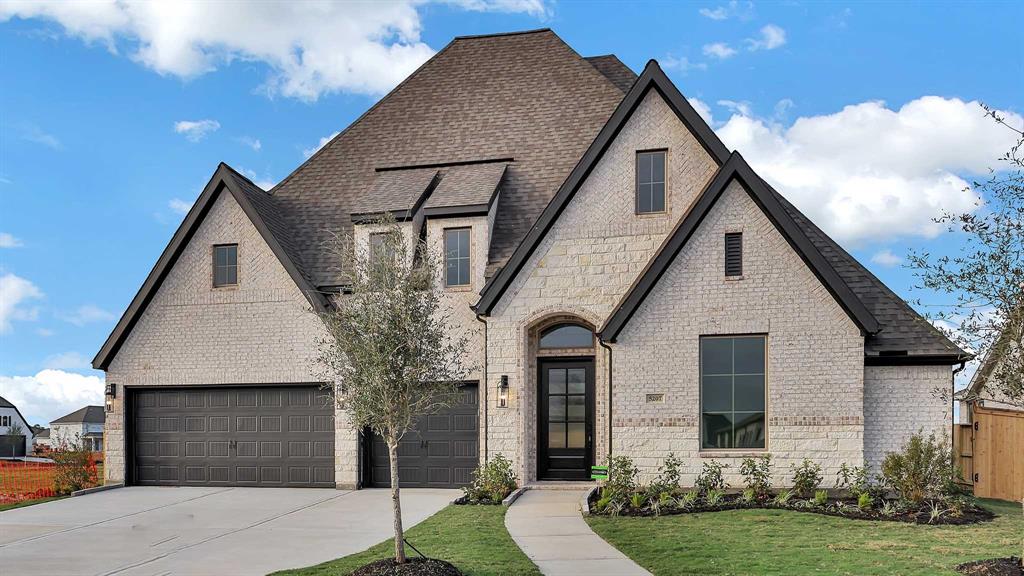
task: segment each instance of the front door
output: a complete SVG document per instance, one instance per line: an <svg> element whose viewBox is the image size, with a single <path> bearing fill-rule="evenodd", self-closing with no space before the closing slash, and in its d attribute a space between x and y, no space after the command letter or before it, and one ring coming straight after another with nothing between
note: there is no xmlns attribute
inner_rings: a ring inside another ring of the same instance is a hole
<svg viewBox="0 0 1024 576"><path fill-rule="evenodd" d="M550 480L588 480L592 463L592 446L594 411L594 364L592 359L578 360L541 360L539 362L539 391L538 454L539 478Z"/></svg>

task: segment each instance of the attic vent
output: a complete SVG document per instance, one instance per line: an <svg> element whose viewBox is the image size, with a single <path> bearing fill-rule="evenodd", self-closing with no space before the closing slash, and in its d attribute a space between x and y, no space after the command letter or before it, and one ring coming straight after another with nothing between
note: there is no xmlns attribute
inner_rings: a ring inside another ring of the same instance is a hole
<svg viewBox="0 0 1024 576"><path fill-rule="evenodd" d="M742 233L727 233L725 236L725 273L726 277L735 277L742 276L743 271L742 262Z"/></svg>

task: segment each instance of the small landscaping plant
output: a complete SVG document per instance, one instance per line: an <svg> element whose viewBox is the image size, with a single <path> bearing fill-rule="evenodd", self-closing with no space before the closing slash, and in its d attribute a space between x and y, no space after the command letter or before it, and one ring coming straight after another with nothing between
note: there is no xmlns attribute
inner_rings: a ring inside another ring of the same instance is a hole
<svg viewBox="0 0 1024 576"><path fill-rule="evenodd" d="M824 508L827 504L828 500L828 491L823 489L821 490L817 490L814 495L814 503L816 506Z"/></svg>
<svg viewBox="0 0 1024 576"><path fill-rule="evenodd" d="M628 503L638 488L638 482L637 478L639 471L630 458L625 456L616 456L611 458L608 473L609 477L602 490L602 497L607 498L612 502L624 505Z"/></svg>
<svg viewBox="0 0 1024 576"><path fill-rule="evenodd" d="M723 471L729 465L723 465L715 460L711 460L703 463L701 471L696 479L694 487L701 496L712 490L724 490L727 486L724 480Z"/></svg>
<svg viewBox="0 0 1024 576"><path fill-rule="evenodd" d="M800 466L791 465L791 469L793 473L793 489L800 497L810 497L820 485L823 479L821 466L805 458Z"/></svg>
<svg viewBox="0 0 1024 576"><path fill-rule="evenodd" d="M896 492L899 497L912 503L919 505L927 499L943 498L954 495L958 492L955 481L959 476L950 448L944 438L937 438L934 433L926 437L920 432L910 437L899 452L888 453L882 464L882 471L886 482Z"/></svg>
<svg viewBox="0 0 1024 576"><path fill-rule="evenodd" d="M874 499L869 492L862 492L858 497L857 505L860 510L865 511L870 510L874 503Z"/></svg>
<svg viewBox="0 0 1024 576"><path fill-rule="evenodd" d="M79 442L63 444L49 456L55 461L55 467L53 480L54 484L53 489L57 495L66 495L76 491L98 485L98 469L94 454Z"/></svg>
<svg viewBox="0 0 1024 576"><path fill-rule="evenodd" d="M740 472L744 479L744 483L746 487L754 492L755 499L760 502L764 502L770 498L771 480L771 458L770 454L766 454L756 459L752 458L745 458L741 463Z"/></svg>
<svg viewBox="0 0 1024 576"><path fill-rule="evenodd" d="M517 478L513 470L511 461L503 455L499 453L487 462L480 465L473 473L473 480L469 485L463 488L466 503L481 504L500 504L517 486Z"/></svg>

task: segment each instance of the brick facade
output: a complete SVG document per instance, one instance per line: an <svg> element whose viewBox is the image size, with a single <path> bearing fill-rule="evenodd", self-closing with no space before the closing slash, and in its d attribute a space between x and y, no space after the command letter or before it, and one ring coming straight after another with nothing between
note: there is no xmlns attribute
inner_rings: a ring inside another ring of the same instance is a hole
<svg viewBox="0 0 1024 576"><path fill-rule="evenodd" d="M864 430L865 462L877 471L886 453L898 450L912 434L922 431L926 434L933 433L951 442L952 411L951 400L940 398L939 391L945 391L947 396L952 392L952 370L950 366L866 366L865 371L865 391L864 396L865 426Z"/></svg>

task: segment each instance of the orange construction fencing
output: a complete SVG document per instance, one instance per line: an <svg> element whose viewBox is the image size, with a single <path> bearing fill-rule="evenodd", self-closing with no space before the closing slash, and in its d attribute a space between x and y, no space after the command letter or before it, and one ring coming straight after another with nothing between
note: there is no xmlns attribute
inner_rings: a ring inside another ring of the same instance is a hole
<svg viewBox="0 0 1024 576"><path fill-rule="evenodd" d="M56 464L49 462L0 461L0 504L5 504L47 497L55 496L54 485L54 479L56 471Z"/></svg>

